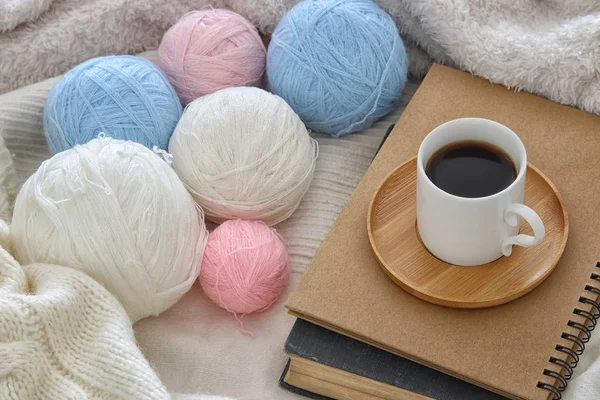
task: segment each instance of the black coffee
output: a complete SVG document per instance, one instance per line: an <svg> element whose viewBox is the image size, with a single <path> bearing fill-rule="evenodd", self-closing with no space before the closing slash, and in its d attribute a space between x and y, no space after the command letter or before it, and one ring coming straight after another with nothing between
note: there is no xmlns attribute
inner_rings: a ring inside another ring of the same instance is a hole
<svg viewBox="0 0 600 400"><path fill-rule="evenodd" d="M433 183L442 190L456 196L468 198L486 197L499 192L511 185L516 178L516 170L513 162L503 151L489 144L475 141L464 141L450 144L437 151L431 158L426 167L426 174Z"/></svg>

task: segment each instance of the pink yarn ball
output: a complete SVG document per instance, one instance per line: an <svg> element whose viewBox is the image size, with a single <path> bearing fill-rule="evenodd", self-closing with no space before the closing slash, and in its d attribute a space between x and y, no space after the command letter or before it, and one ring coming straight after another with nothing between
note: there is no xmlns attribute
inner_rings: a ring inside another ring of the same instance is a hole
<svg viewBox="0 0 600 400"><path fill-rule="evenodd" d="M276 231L259 221L231 220L223 223L210 234L204 253L199 281L207 296L218 305L226 310L235 314L247 314L257 311L263 311L274 303L286 287L290 273L288 254L286 246Z"/></svg>
<svg viewBox="0 0 600 400"><path fill-rule="evenodd" d="M227 87L238 86L254 86L259 83L265 70L266 58L266 49L255 27L241 16L231 11L222 9L194 11L187 14L166 32L158 49L159 65L170 81L184 105L199 97Z"/></svg>

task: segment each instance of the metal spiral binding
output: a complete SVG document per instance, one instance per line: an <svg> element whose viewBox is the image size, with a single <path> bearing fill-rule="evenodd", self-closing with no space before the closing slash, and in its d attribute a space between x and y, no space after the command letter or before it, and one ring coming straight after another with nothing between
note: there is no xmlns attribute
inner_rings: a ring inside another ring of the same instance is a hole
<svg viewBox="0 0 600 400"><path fill-rule="evenodd" d="M562 333L561 338L570 341L575 347L568 347L561 345L556 345L555 350L566 355L566 359L561 359L554 357L550 357L549 362L559 367L559 372L549 369L544 369L543 374L544 375L555 379L555 383L551 384L543 381L538 381L537 386L542 389L550 391L553 395L553 400L560 400L562 396L562 392L566 389L568 381L572 376L573 370L577 365L579 361L579 356L585 351L585 344L591 339L591 333L595 328L600 317L600 302L588 297L582 296L578 299L581 304L592 305L591 311L584 310L580 308L575 308L572 313L584 318L585 322L583 323L571 320L568 321L568 326L577 330L580 333L576 335L566 332ZM586 285L584 289L596 298L600 297L600 289L590 285ZM595 281L600 282L600 274L592 273L590 278ZM600 269L600 262L596 262L596 267Z"/></svg>

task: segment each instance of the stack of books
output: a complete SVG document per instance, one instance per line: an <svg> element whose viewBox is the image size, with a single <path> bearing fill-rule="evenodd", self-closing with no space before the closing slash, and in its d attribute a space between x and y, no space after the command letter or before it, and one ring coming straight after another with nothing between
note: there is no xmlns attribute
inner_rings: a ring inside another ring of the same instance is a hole
<svg viewBox="0 0 600 400"><path fill-rule="evenodd" d="M282 386L318 398L355 399L526 399L543 400L560 398L600 314L600 268L595 267L600 253L600 232L597 219L600 214L600 168L596 167L600 146L600 118L526 93L518 93L463 72L436 65L431 70L401 117L312 261L286 306L298 319L285 345L291 360L282 377ZM464 117L480 117L498 121L519 134L527 149L529 161L538 168L555 184L569 212L570 237L563 255L555 270L541 285L525 296L501 306L468 310L443 307L418 299L397 286L380 268L369 244L366 222L369 203L379 184L392 170L416 154L422 140L432 129L447 121Z"/></svg>

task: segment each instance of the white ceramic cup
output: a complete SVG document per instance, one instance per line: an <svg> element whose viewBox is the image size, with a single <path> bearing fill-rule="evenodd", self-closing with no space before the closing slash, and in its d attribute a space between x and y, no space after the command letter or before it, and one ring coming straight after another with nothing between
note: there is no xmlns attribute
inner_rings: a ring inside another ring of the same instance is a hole
<svg viewBox="0 0 600 400"><path fill-rule="evenodd" d="M429 133L420 146L417 159L417 225L422 242L433 255L445 262L462 266L472 266L486 264L503 256L511 256L513 244L525 247L534 246L542 241L545 235L544 225L537 213L523 204L527 164L527 157L525 147L517 135L504 125L490 120L478 118L465 118L446 122ZM440 149L452 143L461 141L476 141L488 143L504 151L514 162L517 172L516 180L507 188L490 196L478 198L464 198L447 193L433 184L426 174L425 169L430 158ZM520 216L533 228L534 236L519 234Z"/></svg>

